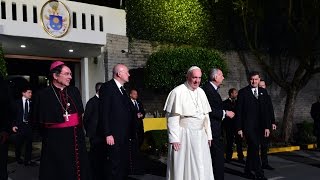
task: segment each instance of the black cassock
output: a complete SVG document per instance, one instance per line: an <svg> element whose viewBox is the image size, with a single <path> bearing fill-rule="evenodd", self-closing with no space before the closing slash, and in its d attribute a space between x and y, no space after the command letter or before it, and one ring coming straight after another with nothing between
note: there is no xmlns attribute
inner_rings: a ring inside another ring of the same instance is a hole
<svg viewBox="0 0 320 180"><path fill-rule="evenodd" d="M86 180L90 179L90 173L89 162L85 144L85 139L82 124L82 114L84 111L80 94L78 89L74 87L67 87L62 90L50 85L37 93L34 99L33 117L36 122L40 123L42 130L42 147L40 164L39 179L42 180ZM75 115L79 117L79 124L74 126L64 127L54 127L54 125L64 123L68 120L63 116L65 115L66 107L69 114Z"/></svg>

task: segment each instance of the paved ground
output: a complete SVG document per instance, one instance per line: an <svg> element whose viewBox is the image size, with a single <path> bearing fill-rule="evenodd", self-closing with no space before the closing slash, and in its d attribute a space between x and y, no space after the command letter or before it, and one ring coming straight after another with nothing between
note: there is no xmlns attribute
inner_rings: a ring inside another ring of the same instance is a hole
<svg viewBox="0 0 320 180"><path fill-rule="evenodd" d="M276 169L272 171L265 170L266 177L270 180L284 179L293 180L299 180L303 179L308 180L320 180L320 152L309 150L303 150L297 151L284 153L280 153L269 155L269 159L270 163ZM165 175L166 165L157 160L144 157L144 161L147 168L145 169L146 175L132 176L131 175L131 179L148 180L165 180ZM22 165L19 165L15 162L11 162L8 167L9 173L9 177L13 180L37 180L39 166L33 167L26 167ZM225 165L225 180L240 180L245 179L243 176L243 164L237 163L235 160L230 163Z"/></svg>

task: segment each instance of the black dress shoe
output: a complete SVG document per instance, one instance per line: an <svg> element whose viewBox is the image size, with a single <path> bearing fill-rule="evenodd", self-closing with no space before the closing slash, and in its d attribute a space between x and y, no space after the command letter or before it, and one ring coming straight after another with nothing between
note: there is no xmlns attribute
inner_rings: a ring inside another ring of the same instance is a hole
<svg viewBox="0 0 320 180"><path fill-rule="evenodd" d="M251 172L250 171L246 171L245 170L244 175L247 179L255 179L255 175Z"/></svg>
<svg viewBox="0 0 320 180"><path fill-rule="evenodd" d="M23 160L19 158L19 159L16 160L18 164L23 164Z"/></svg>
<svg viewBox="0 0 320 180"><path fill-rule="evenodd" d="M273 170L275 169L268 164L265 165L262 165L262 168L265 169L269 170Z"/></svg>
<svg viewBox="0 0 320 180"><path fill-rule="evenodd" d="M32 161L28 161L23 163L25 164L23 165L28 166L36 166L36 163Z"/></svg>

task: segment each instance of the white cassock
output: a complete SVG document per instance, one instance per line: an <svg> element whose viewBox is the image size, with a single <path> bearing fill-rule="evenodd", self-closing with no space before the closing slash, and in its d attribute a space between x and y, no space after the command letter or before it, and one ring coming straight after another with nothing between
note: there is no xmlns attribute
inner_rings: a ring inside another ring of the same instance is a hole
<svg viewBox="0 0 320 180"><path fill-rule="evenodd" d="M174 151L174 150L171 144L168 148L167 174L166 179L169 180L214 180L211 157L208 142L208 140L212 140L212 136L209 116L208 114L211 110L209 103L205 94L201 88L197 88L196 90L192 91L188 84L184 83L172 90L168 96L164 108L166 113L169 143L178 142L182 145L179 151Z"/></svg>

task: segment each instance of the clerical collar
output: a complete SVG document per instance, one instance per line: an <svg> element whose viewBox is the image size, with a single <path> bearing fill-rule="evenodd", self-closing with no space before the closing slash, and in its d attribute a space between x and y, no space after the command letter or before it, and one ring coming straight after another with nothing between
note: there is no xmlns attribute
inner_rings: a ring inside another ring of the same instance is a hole
<svg viewBox="0 0 320 180"><path fill-rule="evenodd" d="M215 90L218 90L218 86L216 86L211 80L210 82L212 86L213 86Z"/></svg>

